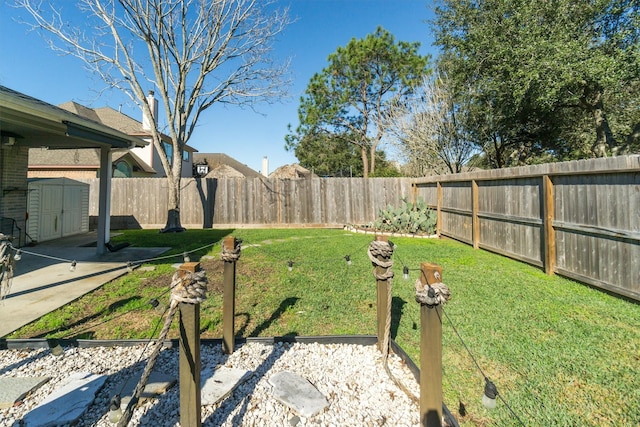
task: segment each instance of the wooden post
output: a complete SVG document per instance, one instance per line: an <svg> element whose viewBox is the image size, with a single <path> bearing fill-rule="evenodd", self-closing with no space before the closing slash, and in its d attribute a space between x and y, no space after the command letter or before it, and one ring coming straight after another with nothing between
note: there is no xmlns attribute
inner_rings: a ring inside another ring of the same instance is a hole
<svg viewBox="0 0 640 427"><path fill-rule="evenodd" d="M472 180L472 240L474 249L478 249L480 240L480 223L478 215L479 208L479 204L478 185L476 180Z"/></svg>
<svg viewBox="0 0 640 427"><path fill-rule="evenodd" d="M543 212L544 234L544 266L546 274L553 275L555 270L556 262L556 252L555 231L553 226L553 222L555 217L555 210L553 184L550 176L545 175L542 177L543 181Z"/></svg>
<svg viewBox="0 0 640 427"><path fill-rule="evenodd" d="M441 238L442 222L442 214L443 194L442 184L439 180L437 183L437 212L436 235Z"/></svg>
<svg viewBox="0 0 640 427"><path fill-rule="evenodd" d="M179 303L180 317L179 327L180 331L179 374L180 406L180 425L185 426L201 427L201 368L200 345L200 304ZM200 266L196 261L183 264L180 268L192 272L198 271Z"/></svg>
<svg viewBox="0 0 640 427"><path fill-rule="evenodd" d="M442 427L443 402L442 397L442 309L440 305L432 307L421 303L420 314L421 338L420 343L420 413L421 427ZM442 268L436 264L421 263L420 267L421 273L420 278L422 285L442 282Z"/></svg>
<svg viewBox="0 0 640 427"><path fill-rule="evenodd" d="M224 282L223 295L223 352L226 354L233 354L235 346L235 301L236 279L236 261L225 261L223 277ZM236 239L232 236L228 236L223 240L224 249L228 251L234 251L236 244Z"/></svg>
<svg viewBox="0 0 640 427"><path fill-rule="evenodd" d="M378 349L382 352L384 352L383 346L387 320L388 292L389 281L377 279L376 281L377 285L377 343ZM378 266L375 266L376 275L381 275L386 272L386 268ZM388 238L386 236L376 235L375 238L376 241L388 242ZM377 259L381 261L389 261L389 259L383 256L377 255Z"/></svg>

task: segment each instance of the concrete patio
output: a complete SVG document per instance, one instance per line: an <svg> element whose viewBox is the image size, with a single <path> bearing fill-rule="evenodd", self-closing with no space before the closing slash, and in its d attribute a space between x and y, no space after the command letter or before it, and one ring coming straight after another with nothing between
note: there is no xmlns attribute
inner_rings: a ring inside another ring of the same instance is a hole
<svg viewBox="0 0 640 427"><path fill-rule="evenodd" d="M10 292L0 304L0 337L3 337L46 314L72 301L110 281L127 273L127 262L155 258L170 248L127 247L114 252L108 252L97 256L95 246L97 239L96 231L83 234L41 243L33 247L23 247L22 259L16 262L14 276ZM73 260L77 261L75 271L69 271Z"/></svg>

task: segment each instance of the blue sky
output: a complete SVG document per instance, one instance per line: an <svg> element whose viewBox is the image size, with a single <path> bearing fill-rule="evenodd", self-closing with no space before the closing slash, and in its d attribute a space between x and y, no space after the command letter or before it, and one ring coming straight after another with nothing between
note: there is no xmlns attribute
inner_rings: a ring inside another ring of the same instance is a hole
<svg viewBox="0 0 640 427"><path fill-rule="evenodd" d="M280 7L290 6L290 16L296 20L289 25L275 46L275 53L279 58L290 57L293 83L289 89L290 97L281 103L257 105L260 115L247 108L213 106L200 117L199 125L189 143L200 152L222 152L259 171L264 156L268 156L270 172L280 166L297 162L294 154L284 150L284 140L289 122L294 129L298 125L297 112L299 100L313 74L322 70L327 64L327 58L337 47L346 45L351 38L363 38L380 26L391 32L397 40L422 42L421 53L435 55L436 49L432 46L433 38L429 26L425 21L432 18L431 1L421 0L278 0ZM116 109L121 105L124 113L141 121L139 109L122 95L112 91L98 95L94 88L100 88L100 82L84 70L82 62L71 56L62 56L50 50L40 35L30 31L26 25L15 22L19 17L26 18L26 12L7 6L13 0L0 0L0 84L55 105L71 100L94 108L108 106ZM63 1L66 8L70 8L72 1Z"/></svg>

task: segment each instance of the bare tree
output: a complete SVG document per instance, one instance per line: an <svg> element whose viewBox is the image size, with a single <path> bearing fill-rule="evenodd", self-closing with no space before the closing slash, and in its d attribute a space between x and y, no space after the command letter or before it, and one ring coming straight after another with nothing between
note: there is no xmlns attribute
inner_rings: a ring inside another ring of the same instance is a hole
<svg viewBox="0 0 640 427"><path fill-rule="evenodd" d="M414 176L423 176L435 173L459 173L465 170L468 162L477 150L474 144L465 137L458 122L456 107L445 77L436 72L431 75L424 77L420 86L416 88L409 98L396 100L385 119L385 131L391 143L397 147L405 160L407 173Z"/></svg>
<svg viewBox="0 0 640 427"><path fill-rule="evenodd" d="M217 103L248 105L271 100L285 93L288 64L276 64L271 57L273 42L289 22L288 10L275 10L272 1L248 0L80 0L78 6L86 18L81 29L69 25L60 11L62 2L57 3L37 0L15 0L17 5L26 9L35 21L34 26L52 36L48 41L53 49L78 57L111 88L122 91L141 107L145 115L152 117L152 107L144 94L151 88L160 97L166 120L166 131L152 125L152 140L157 151L166 155L160 156L169 184L169 202L167 223L163 231L182 231L179 209L180 201L180 183L183 150L190 138L203 111ZM162 133L167 133L172 139L172 153L167 152L161 140Z"/></svg>

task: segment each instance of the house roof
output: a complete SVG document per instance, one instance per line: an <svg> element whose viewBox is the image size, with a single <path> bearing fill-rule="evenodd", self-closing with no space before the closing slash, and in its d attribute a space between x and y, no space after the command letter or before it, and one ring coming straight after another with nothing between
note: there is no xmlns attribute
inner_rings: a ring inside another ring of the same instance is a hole
<svg viewBox="0 0 640 427"><path fill-rule="evenodd" d="M48 169L71 169L98 170L100 167L100 154L98 149L61 149L53 151L39 148L33 148L29 150L29 170ZM130 151L115 151L111 157L114 164L120 159L127 158L133 164L134 170L138 170L150 174L156 174L155 170L134 153Z"/></svg>
<svg viewBox="0 0 640 427"><path fill-rule="evenodd" d="M73 101L69 101L59 105L59 107L84 117L90 118L127 134L142 137L150 137L149 131L144 129L141 122L125 114L110 107L102 107L94 109L84 106ZM171 142L171 137L165 134L161 133L162 141ZM195 148L185 145L184 150L192 152L198 151Z"/></svg>
<svg viewBox="0 0 640 427"><path fill-rule="evenodd" d="M232 167L228 165L218 164L209 171L205 177L206 178L246 178L246 176Z"/></svg>
<svg viewBox="0 0 640 427"><path fill-rule="evenodd" d="M86 117L114 128L129 135L145 136L149 136L149 132L143 130L142 123L134 119L127 115L109 107L105 107L94 109L85 106L73 101L69 101L59 105L60 108L70 111L83 117Z"/></svg>
<svg viewBox="0 0 640 427"><path fill-rule="evenodd" d="M120 148L128 148L132 146L144 146L148 143L133 135L129 135L95 120L94 118L82 116L0 85L0 133L3 142L28 147L73 148L97 148L101 147Z"/></svg>
<svg viewBox="0 0 640 427"><path fill-rule="evenodd" d="M285 165L280 167L270 174L268 178L293 179L301 178L318 177L307 169L298 164L292 164L290 165Z"/></svg>
<svg viewBox="0 0 640 427"><path fill-rule="evenodd" d="M214 170L224 171L227 174L231 173L228 168L231 168L239 173L239 175L232 174L238 176L243 176L248 178L263 177L260 173L241 163L235 159L225 154L219 153L194 153L193 158L193 164L201 164L206 162L210 168L210 172ZM221 169L221 166L226 166L227 168Z"/></svg>

